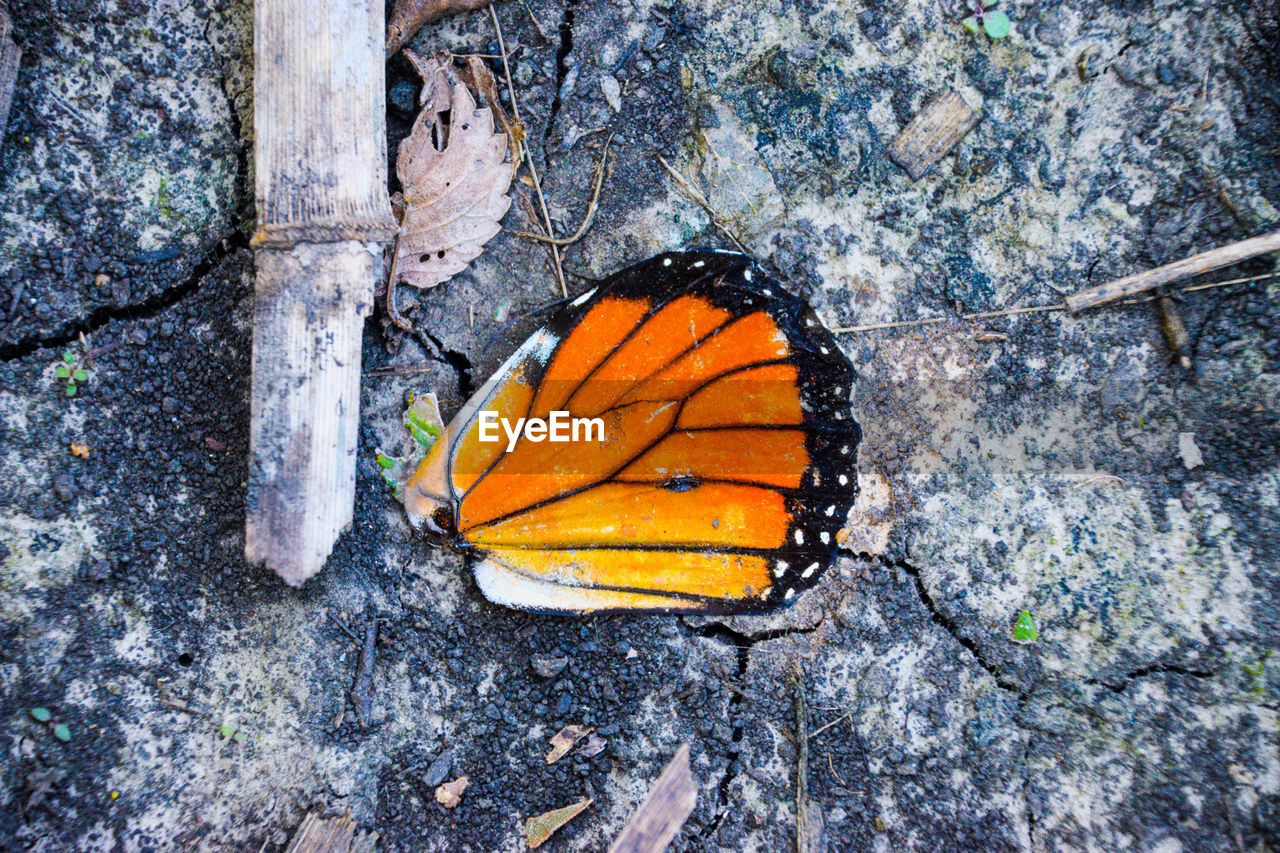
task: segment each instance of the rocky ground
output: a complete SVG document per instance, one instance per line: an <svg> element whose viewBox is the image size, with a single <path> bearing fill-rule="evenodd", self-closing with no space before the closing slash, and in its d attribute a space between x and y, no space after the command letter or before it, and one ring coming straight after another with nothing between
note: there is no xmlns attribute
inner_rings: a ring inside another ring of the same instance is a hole
<svg viewBox="0 0 1280 853"><path fill-rule="evenodd" d="M796 846L797 696L807 704L809 850L1280 850L1280 282L1263 280L1185 296L1193 368L1172 364L1149 304L841 334L860 376L852 405L866 433L860 461L870 507L837 566L789 611L756 619L540 618L488 605L456 555L416 542L376 470L374 450L393 442L406 393L435 389L448 415L537 323L558 293L546 251L505 232L467 272L432 292L400 294L419 331L393 339L376 316L367 324L357 519L321 575L297 591L242 563L251 304L249 3L33 0L10 9L24 56L0 156L0 847L18 850L280 850L307 810L347 810L389 850L521 850L523 818L591 796L595 801L547 849L602 850L680 743L690 743L700 800L674 849L780 851ZM661 250L728 241L657 163L660 154L701 189L751 251L836 328L1053 303L1061 293L1275 228L1280 217L1280 24L1269 2L1003 2L1014 30L997 43L962 28L963 8L928 2L507 2L499 5L519 103L558 226L577 228L606 135L614 134L599 216L565 260L571 290ZM934 93L953 88L982 113L975 130L918 182L889 160L885 146ZM496 54L489 15L475 12L425 29L412 47ZM402 56L388 63L389 152L413 120L414 76ZM570 722L593 725L609 744L602 754L544 763L548 737ZM361 725L351 694L367 621L379 624L370 718ZM472 781L456 810L439 807L431 792L444 765ZM88 375L71 397L55 372L66 352ZM1039 629L1036 642L1016 643L1012 626L1025 609ZM1275 264L1258 260L1205 280L1263 275ZM504 225L530 228L519 201Z"/></svg>

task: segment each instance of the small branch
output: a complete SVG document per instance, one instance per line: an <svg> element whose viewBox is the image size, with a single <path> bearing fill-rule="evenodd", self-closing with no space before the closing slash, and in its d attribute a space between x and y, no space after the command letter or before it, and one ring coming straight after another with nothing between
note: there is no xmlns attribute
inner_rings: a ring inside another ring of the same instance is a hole
<svg viewBox="0 0 1280 853"><path fill-rule="evenodd" d="M1280 230L1199 254L1175 262L1089 288L1067 297L1065 301L1067 309L1074 313L1155 288L1172 281L1206 272L1280 249Z"/></svg>
<svg viewBox="0 0 1280 853"><path fill-rule="evenodd" d="M689 183L687 179L670 165L660 154L657 159L672 177L680 188L694 201L704 208L715 225L743 252L747 254L747 250L743 244L729 229L726 224L702 193Z"/></svg>
<svg viewBox="0 0 1280 853"><path fill-rule="evenodd" d="M810 843L808 805L808 744L809 738L807 734L808 720L808 711L803 682L803 675L797 670L795 681L795 709L797 729L796 813L796 853L809 853Z"/></svg>
<svg viewBox="0 0 1280 853"><path fill-rule="evenodd" d="M571 245L581 239L592 224L596 211L607 159L609 145L612 139L612 133L606 140L600 161L597 167L591 199L585 216L579 228L572 236L564 238L557 238L521 231L511 232L518 236L557 246L566 246Z"/></svg>
<svg viewBox="0 0 1280 853"><path fill-rule="evenodd" d="M1051 304L995 311L964 314L954 318L946 317L933 317L916 320L831 328L832 333L853 333L892 329L917 327L950 322L954 320L968 321L1035 313L1060 313L1068 311L1067 305ZM1280 278L1280 273L1268 273L1259 275L1189 286L1178 290L1179 293L1188 293L1214 289L1237 284ZM1159 297L1147 296L1124 300L1120 305L1133 305L1156 301Z"/></svg>
<svg viewBox="0 0 1280 853"><path fill-rule="evenodd" d="M392 250L392 261L386 291L386 306L388 318L398 327L407 332L411 332L413 328L412 324L400 315L395 304L400 233L398 231Z"/></svg>

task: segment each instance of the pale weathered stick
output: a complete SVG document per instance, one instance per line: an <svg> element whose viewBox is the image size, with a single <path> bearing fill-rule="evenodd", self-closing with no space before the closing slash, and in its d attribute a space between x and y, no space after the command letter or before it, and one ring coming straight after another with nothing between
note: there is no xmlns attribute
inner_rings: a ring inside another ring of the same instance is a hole
<svg viewBox="0 0 1280 853"><path fill-rule="evenodd" d="M1066 307L1073 313L1158 287L1172 281L1206 272L1280 249L1280 231L1278 231L1205 252L1143 272L1107 282L1065 297Z"/></svg>
<svg viewBox="0 0 1280 853"><path fill-rule="evenodd" d="M377 833L363 831L357 834L355 821L348 815L321 818L314 813L308 813L284 853L373 853L378 837Z"/></svg>
<svg viewBox="0 0 1280 853"><path fill-rule="evenodd" d="M395 232L386 190L384 107L383 1L379 0L255 0L255 176L258 228L255 237L257 275L253 349L250 448L245 551L250 563L264 563L292 585L299 585L322 567L338 535L352 522L363 318L371 311L374 280L381 269L381 244Z"/></svg>
<svg viewBox="0 0 1280 853"><path fill-rule="evenodd" d="M11 39L11 23L8 11L4 2L0 2L0 140L3 137L10 108L22 51Z"/></svg>
<svg viewBox="0 0 1280 853"><path fill-rule="evenodd" d="M683 744L654 784L645 800L610 848L608 853L659 853L666 849L695 806L697 791L690 769L689 744Z"/></svg>

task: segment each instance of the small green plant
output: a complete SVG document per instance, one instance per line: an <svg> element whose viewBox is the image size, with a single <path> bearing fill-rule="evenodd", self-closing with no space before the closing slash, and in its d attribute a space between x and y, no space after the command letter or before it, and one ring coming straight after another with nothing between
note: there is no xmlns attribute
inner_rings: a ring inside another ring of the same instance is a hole
<svg viewBox="0 0 1280 853"><path fill-rule="evenodd" d="M77 392L77 383L83 383L88 380L89 374L87 370L77 366L77 356L70 349L62 353L62 362L56 366L55 371L57 377L66 381L65 392L67 396L75 396Z"/></svg>
<svg viewBox="0 0 1280 853"><path fill-rule="evenodd" d="M247 738L245 733L236 729L232 726L224 724L219 727L219 733L226 739L233 740L237 743L244 744Z"/></svg>
<svg viewBox="0 0 1280 853"><path fill-rule="evenodd" d="M1029 610L1023 609L1020 614L1013 627L1012 634L1014 640L1020 643L1030 643L1035 642L1038 638L1038 632L1032 615Z"/></svg>
<svg viewBox="0 0 1280 853"><path fill-rule="evenodd" d="M963 26L974 34L978 34L981 28L992 40L1004 39L1011 31L1011 21L1005 12L991 9L997 4L998 0L968 0L970 13L962 22Z"/></svg>
<svg viewBox="0 0 1280 853"><path fill-rule="evenodd" d="M66 743L71 740L71 732L69 728L66 724L60 723L54 726L53 731L54 736L61 742Z"/></svg>
<svg viewBox="0 0 1280 853"><path fill-rule="evenodd" d="M41 707L35 707L30 709L29 713L33 719L39 722L44 723L48 722L51 718L51 713L47 708Z"/></svg>

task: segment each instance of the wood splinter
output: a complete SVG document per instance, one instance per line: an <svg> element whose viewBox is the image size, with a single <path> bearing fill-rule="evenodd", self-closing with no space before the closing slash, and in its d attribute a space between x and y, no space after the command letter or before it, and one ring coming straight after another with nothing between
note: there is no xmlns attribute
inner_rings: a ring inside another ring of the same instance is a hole
<svg viewBox="0 0 1280 853"><path fill-rule="evenodd" d="M252 241L256 264L250 439L245 552L250 564L265 564L291 585L299 586L323 566L339 534L351 524L353 514L363 319L372 309L374 283L381 271L382 246L396 230L386 191L384 108L384 7L381 0L256 0L254 11L255 188L258 226Z"/></svg>
<svg viewBox="0 0 1280 853"><path fill-rule="evenodd" d="M913 180L919 180L931 167L957 144L977 123L979 116L954 90L947 90L930 102L894 139L888 146L890 157L907 172Z"/></svg>

